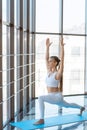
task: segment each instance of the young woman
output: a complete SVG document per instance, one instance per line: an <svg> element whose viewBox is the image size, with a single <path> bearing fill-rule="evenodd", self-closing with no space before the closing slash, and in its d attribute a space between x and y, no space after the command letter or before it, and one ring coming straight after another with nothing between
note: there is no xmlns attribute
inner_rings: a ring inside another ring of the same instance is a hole
<svg viewBox="0 0 87 130"><path fill-rule="evenodd" d="M44 124L44 102L49 102L47 103L55 104L61 107L63 107L70 108L68 107L80 109L80 114L78 115L82 115L82 113L85 109L85 108L79 105L74 103L70 103L66 102L63 98L63 96L61 92L60 93L58 88L60 83L61 77L63 75L63 71L64 55L64 48L63 37L60 41L60 45L61 51L60 60L57 56L53 56L49 57L49 51L50 45L53 43L50 43L50 39L48 37L46 40L46 61L47 73L46 80L48 95L39 96L38 98L40 111L40 118L36 123L35 121L34 125Z"/></svg>

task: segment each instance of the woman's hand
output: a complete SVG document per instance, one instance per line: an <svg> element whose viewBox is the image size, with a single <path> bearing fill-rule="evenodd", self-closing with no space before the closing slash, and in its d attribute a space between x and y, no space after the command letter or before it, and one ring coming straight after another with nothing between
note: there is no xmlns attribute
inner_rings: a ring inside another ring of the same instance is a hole
<svg viewBox="0 0 87 130"><path fill-rule="evenodd" d="M52 41L51 43L49 38L47 38L46 41L46 47L49 47L52 43Z"/></svg>
<svg viewBox="0 0 87 130"><path fill-rule="evenodd" d="M66 44L62 42L64 41L62 40L64 40L62 36L59 40L61 46L64 46Z"/></svg>

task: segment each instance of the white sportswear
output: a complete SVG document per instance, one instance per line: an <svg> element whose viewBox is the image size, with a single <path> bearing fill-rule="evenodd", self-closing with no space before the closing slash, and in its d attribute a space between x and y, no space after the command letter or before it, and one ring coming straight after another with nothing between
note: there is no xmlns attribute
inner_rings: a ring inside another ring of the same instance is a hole
<svg viewBox="0 0 87 130"><path fill-rule="evenodd" d="M66 102L63 98L63 96L61 92L51 92L53 93L48 93L48 95L39 96L38 99L39 103L40 115L40 119L44 119L44 109L45 105L44 107L44 102L47 102L51 104L55 104L61 107L63 107L70 108L68 107L80 109L82 106L79 105L74 103L70 103ZM60 81L53 78L55 78L55 74L56 74L55 72L52 76L50 75L49 77L46 77L47 88L48 87L52 86L50 87L52 87L53 84L53 87L57 87L59 82ZM49 78L50 76L51 76L51 78Z"/></svg>

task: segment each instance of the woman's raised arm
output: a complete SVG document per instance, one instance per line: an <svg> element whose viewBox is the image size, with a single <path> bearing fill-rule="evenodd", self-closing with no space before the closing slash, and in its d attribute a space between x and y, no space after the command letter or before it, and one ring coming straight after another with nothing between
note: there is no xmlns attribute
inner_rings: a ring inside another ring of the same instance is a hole
<svg viewBox="0 0 87 130"><path fill-rule="evenodd" d="M56 76L57 79L59 80L61 77L63 73L64 63L64 47L63 38L61 38L60 41L60 64L57 75Z"/></svg>
<svg viewBox="0 0 87 130"><path fill-rule="evenodd" d="M50 39L48 37L46 40L46 55L45 53L46 65L48 71L48 67L49 57L49 48L52 43L50 43Z"/></svg>

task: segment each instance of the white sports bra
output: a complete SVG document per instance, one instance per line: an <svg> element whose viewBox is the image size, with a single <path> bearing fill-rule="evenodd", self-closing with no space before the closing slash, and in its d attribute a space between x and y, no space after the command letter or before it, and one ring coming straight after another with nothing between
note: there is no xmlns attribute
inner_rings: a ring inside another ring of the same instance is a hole
<svg viewBox="0 0 87 130"><path fill-rule="evenodd" d="M47 87L55 87L53 88L58 87L59 80L57 80L56 81L55 76L57 72L52 73L50 74L49 72L46 77L46 81Z"/></svg>

